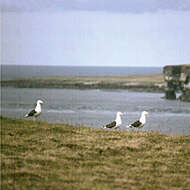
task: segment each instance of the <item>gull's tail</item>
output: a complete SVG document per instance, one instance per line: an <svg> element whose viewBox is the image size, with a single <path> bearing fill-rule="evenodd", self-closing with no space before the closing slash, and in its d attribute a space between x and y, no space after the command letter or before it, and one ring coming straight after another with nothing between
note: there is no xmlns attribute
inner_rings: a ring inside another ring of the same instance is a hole
<svg viewBox="0 0 190 190"><path fill-rule="evenodd" d="M26 118L30 116L27 114L23 117Z"/></svg>
<svg viewBox="0 0 190 190"><path fill-rule="evenodd" d="M125 127L127 128L132 128L132 125L128 125L128 126Z"/></svg>

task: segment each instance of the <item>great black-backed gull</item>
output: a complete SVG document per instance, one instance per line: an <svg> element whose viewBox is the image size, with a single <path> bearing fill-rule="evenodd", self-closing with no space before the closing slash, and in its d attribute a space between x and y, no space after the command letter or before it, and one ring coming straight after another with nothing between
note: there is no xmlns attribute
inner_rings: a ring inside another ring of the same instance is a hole
<svg viewBox="0 0 190 190"><path fill-rule="evenodd" d="M140 119L131 124L125 127L128 128L132 128L133 127L138 128L142 128L146 122L146 115L149 114L147 111L143 111L141 114L141 115Z"/></svg>
<svg viewBox="0 0 190 190"><path fill-rule="evenodd" d="M112 122L103 127L104 128L114 128L115 129L120 127L122 123L121 116L124 114L121 112L117 112L115 121Z"/></svg>
<svg viewBox="0 0 190 190"><path fill-rule="evenodd" d="M25 118L34 116L35 117L39 116L41 113L42 108L41 110L41 104L45 103L41 100L38 100L36 105L35 109L31 110L29 113L24 116Z"/></svg>

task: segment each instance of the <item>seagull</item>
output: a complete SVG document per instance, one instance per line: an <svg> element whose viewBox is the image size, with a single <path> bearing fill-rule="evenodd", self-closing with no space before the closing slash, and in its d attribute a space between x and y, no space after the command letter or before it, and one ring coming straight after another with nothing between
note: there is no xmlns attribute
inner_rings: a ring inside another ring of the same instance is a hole
<svg viewBox="0 0 190 190"><path fill-rule="evenodd" d="M134 127L137 128L142 128L146 122L146 115L150 114L146 111L143 111L141 114L141 115L140 119L131 124L127 126L126 127L126 128L130 128Z"/></svg>
<svg viewBox="0 0 190 190"><path fill-rule="evenodd" d="M29 113L24 116L25 118L35 116L33 117L38 117L41 113L41 104L45 103L41 100L37 100L37 103L35 109L31 110Z"/></svg>
<svg viewBox="0 0 190 190"><path fill-rule="evenodd" d="M120 127L122 123L121 116L124 114L121 112L117 112L115 121L112 122L103 127L104 128L114 128L115 129Z"/></svg>

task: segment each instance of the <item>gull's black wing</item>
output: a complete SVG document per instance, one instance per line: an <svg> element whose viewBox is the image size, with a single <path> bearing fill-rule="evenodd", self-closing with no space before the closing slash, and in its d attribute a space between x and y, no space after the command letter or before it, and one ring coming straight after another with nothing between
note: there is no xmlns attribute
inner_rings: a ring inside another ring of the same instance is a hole
<svg viewBox="0 0 190 190"><path fill-rule="evenodd" d="M35 113L37 113L34 109L28 113L28 118L30 116L34 116Z"/></svg>
<svg viewBox="0 0 190 190"><path fill-rule="evenodd" d="M142 123L138 120L136 121L135 122L131 124L131 126L136 127L137 127L137 128L142 126Z"/></svg>
<svg viewBox="0 0 190 190"><path fill-rule="evenodd" d="M116 121L114 121L106 125L106 128L112 128L116 126Z"/></svg>

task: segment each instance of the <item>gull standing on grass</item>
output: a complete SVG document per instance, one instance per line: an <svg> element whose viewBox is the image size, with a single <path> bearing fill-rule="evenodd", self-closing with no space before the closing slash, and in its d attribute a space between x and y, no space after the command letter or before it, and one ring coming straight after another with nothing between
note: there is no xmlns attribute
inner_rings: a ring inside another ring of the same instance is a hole
<svg viewBox="0 0 190 190"><path fill-rule="evenodd" d="M42 109L41 108L41 104L45 103L41 100L38 100L36 105L35 109L31 110L29 113L24 116L25 118L30 117L38 117L41 113Z"/></svg>
<svg viewBox="0 0 190 190"><path fill-rule="evenodd" d="M102 127L105 128L114 128L115 129L120 127L122 123L121 116L125 113L119 112L117 112L115 121L114 121L110 123L105 126Z"/></svg>
<svg viewBox="0 0 190 190"><path fill-rule="evenodd" d="M136 128L141 128L145 125L146 121L146 115L150 114L146 111L143 111L141 114L141 115L140 119L131 124L125 127L127 128L131 128L135 127Z"/></svg>

